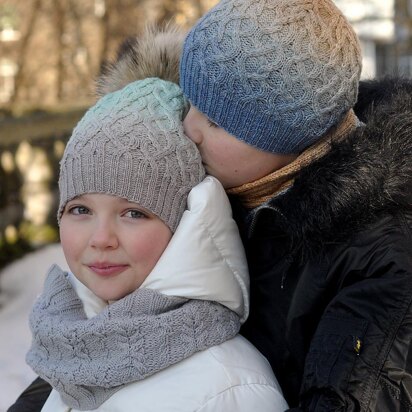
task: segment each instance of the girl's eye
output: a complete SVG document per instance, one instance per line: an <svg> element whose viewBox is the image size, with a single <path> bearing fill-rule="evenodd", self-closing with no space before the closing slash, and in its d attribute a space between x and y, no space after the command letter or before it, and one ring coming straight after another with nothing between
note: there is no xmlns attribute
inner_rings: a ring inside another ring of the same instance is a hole
<svg viewBox="0 0 412 412"><path fill-rule="evenodd" d="M90 211L87 207L83 206L74 206L70 208L69 207L68 213L74 215L78 215L89 214L90 212Z"/></svg>
<svg viewBox="0 0 412 412"><path fill-rule="evenodd" d="M209 118L208 121L208 125L211 127L218 128L219 126L211 120Z"/></svg>
<svg viewBox="0 0 412 412"><path fill-rule="evenodd" d="M136 209L130 209L132 210L128 210L124 215L126 217L134 219L146 218L147 216L142 212Z"/></svg>

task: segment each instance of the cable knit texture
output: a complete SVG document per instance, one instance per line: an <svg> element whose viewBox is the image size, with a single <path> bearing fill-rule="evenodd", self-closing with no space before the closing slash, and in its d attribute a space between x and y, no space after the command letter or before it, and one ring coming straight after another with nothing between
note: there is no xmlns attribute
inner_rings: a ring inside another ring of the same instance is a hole
<svg viewBox="0 0 412 412"><path fill-rule="evenodd" d="M58 266L53 266L48 274L43 293L36 302L30 317L30 325L34 338L26 359L28 363L38 375L49 382L60 394L63 400L68 406L82 410L94 409L98 407L125 384L143 379L204 349L223 343L237 334L240 327L239 317L233 312L220 304L214 302L166 296L154 290L146 289L139 289L122 299L109 305L101 313L88 320L83 309L83 305L65 274Z"/></svg>
<svg viewBox="0 0 412 412"><path fill-rule="evenodd" d="M186 206L187 195L192 188L203 180L205 174L200 155L194 143L184 135L182 123L183 114L187 107L187 102L177 84L156 78L149 78L144 80L136 81L117 91L106 95L90 108L74 130L62 158L59 182L60 196L58 219L60 219L66 203L77 196L88 193L100 193L118 196L137 203L163 220L174 233Z"/></svg>
<svg viewBox="0 0 412 412"><path fill-rule="evenodd" d="M361 70L361 55L359 42L349 23L331 0L222 0L193 27L186 38L180 65L180 85L191 103L214 122L236 137L262 150L277 153L299 153L323 136L332 126L336 125L356 102L359 78Z"/></svg>

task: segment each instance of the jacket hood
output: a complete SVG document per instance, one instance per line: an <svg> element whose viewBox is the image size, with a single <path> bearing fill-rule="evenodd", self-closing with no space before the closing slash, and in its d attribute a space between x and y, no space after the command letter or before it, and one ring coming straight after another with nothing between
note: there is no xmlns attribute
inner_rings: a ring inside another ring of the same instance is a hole
<svg viewBox="0 0 412 412"><path fill-rule="evenodd" d="M117 57L113 63L106 64L103 68L102 73L97 80L96 89L98 97L121 89L132 82L150 77L155 77L175 83L179 85L179 62L183 44L185 33L181 31L177 27L169 25L163 29L156 27L148 27L141 36L131 37L125 40L120 46L118 52Z"/></svg>
<svg viewBox="0 0 412 412"><path fill-rule="evenodd" d="M260 221L265 225L265 219L257 219L258 215L273 208L282 211L282 228L292 239L294 250L298 250L305 256L314 256L321 252L327 244L345 242L368 225L387 214L394 214L400 211L411 210L412 200L412 82L404 79L387 79L380 81L361 82L358 105L354 109L365 125L357 128L345 141L334 144L330 152L301 171L292 188L283 195L273 198L268 207L257 208L255 218L256 224Z"/></svg>
<svg viewBox="0 0 412 412"><path fill-rule="evenodd" d="M215 301L236 312L244 323L249 313L249 282L248 269L244 250L236 223L233 219L230 204L223 188L219 182L213 177L207 177L204 181L192 189L189 195L187 209L184 213L179 225L170 242L153 270L141 286L156 290L166 295L205 300Z"/></svg>

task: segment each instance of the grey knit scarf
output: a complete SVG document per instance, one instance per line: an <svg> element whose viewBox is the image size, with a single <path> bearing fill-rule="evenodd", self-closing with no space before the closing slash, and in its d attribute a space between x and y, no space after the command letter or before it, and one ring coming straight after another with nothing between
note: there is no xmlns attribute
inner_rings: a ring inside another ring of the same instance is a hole
<svg viewBox="0 0 412 412"><path fill-rule="evenodd" d="M36 302L30 316L30 325L33 336L32 345L25 360L38 375L50 383L60 394L63 400L68 406L82 410L95 409L126 384L143 379L202 350L221 343L233 337L238 333L240 325L238 316L227 308L215 302L170 297L149 289L139 289L122 299L109 305L100 313L91 319L87 319L81 302L66 275L58 266L54 266L47 276L43 293Z"/></svg>

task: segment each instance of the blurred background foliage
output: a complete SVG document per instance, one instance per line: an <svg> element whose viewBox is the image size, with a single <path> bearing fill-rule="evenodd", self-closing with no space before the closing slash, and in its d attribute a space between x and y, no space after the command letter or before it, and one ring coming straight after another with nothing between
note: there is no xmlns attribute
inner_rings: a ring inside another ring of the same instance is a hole
<svg viewBox="0 0 412 412"><path fill-rule="evenodd" d="M126 37L138 35L147 24L162 24L171 21L187 29L218 0L0 0L0 268L33 248L58 240L56 221L58 164L71 131L86 109L95 101L94 82L105 63L114 59L118 46ZM412 0L335 0L337 4L353 24L361 40L364 57L363 77L375 77L394 72L409 76L412 72L411 32Z"/></svg>
<svg viewBox="0 0 412 412"><path fill-rule="evenodd" d="M86 109L95 101L94 82L105 63L114 59L119 45L126 37L138 35L147 24L162 24L173 22L185 28L189 27L207 10L217 2L210 0L0 0L0 268L31 249L59 240L55 216L57 204L57 184L59 161L71 131Z"/></svg>
<svg viewBox="0 0 412 412"><path fill-rule="evenodd" d="M0 0L0 97L1 109L17 114L35 109L53 107L57 104L75 105L88 104L93 94L93 80L105 61L112 59L120 42L128 36L138 35L146 24L162 24L171 20L186 29L217 1L207 0L17 0Z"/></svg>

